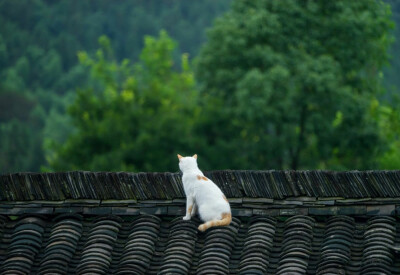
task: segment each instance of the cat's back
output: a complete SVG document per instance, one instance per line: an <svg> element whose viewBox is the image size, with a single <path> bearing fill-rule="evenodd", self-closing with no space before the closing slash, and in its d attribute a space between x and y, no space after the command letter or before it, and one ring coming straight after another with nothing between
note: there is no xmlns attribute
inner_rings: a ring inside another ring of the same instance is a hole
<svg viewBox="0 0 400 275"><path fill-rule="evenodd" d="M193 193L194 193L196 188L198 179L197 178L198 175L202 174L201 171L192 171L194 172L184 173L183 173L182 177L182 181L184 189L186 194Z"/></svg>
<svg viewBox="0 0 400 275"><path fill-rule="evenodd" d="M197 181L195 195L195 200L199 207L199 213L203 221L216 220L221 219L221 213L231 213L230 206L228 201L223 193L219 187L210 179L203 176L198 176Z"/></svg>
<svg viewBox="0 0 400 275"><path fill-rule="evenodd" d="M223 194L219 187L210 179L208 178L203 175L198 175L196 176L195 189L196 197L200 198L209 199L219 199Z"/></svg>

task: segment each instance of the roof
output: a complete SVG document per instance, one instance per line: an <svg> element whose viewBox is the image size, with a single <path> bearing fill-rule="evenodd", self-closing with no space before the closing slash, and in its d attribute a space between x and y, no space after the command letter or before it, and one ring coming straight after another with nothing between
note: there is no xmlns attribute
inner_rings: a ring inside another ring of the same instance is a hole
<svg viewBox="0 0 400 275"><path fill-rule="evenodd" d="M396 253L400 240L399 206L400 202L400 173L396 171L341 172L315 171L217 171L204 173L220 186L229 199L232 208L233 220L230 226L212 228L203 233L198 231L199 220L183 221L185 201L179 173L97 173L87 172L3 174L0 178L0 273L5 274L178 274L289 274L378 274L400 274L400 256Z"/></svg>
<svg viewBox="0 0 400 275"><path fill-rule="evenodd" d="M180 173L139 173L117 172L96 172L77 171L73 172L43 173L21 173L0 175L0 200L53 200L76 199L135 199L139 200L154 199L163 199L184 198L184 192L182 186ZM344 172L322 171L235 171L227 170L206 172L206 176L218 184L227 197L236 198L249 197L253 198L258 197L277 199L302 196L315 197L371 198L384 197L400 197L400 171L354 171Z"/></svg>

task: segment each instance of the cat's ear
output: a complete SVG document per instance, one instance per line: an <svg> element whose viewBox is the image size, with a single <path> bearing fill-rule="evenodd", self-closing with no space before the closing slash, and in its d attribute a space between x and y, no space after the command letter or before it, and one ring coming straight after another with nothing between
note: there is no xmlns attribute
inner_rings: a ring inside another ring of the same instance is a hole
<svg viewBox="0 0 400 275"><path fill-rule="evenodd" d="M193 155L193 159L194 157L197 161L197 154Z"/></svg>
<svg viewBox="0 0 400 275"><path fill-rule="evenodd" d="M183 157L179 154L177 154L178 159L181 160Z"/></svg>

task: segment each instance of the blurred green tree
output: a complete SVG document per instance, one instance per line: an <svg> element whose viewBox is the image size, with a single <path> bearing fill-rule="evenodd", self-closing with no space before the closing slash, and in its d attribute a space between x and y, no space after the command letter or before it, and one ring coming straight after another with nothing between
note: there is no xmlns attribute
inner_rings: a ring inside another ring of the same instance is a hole
<svg viewBox="0 0 400 275"><path fill-rule="evenodd" d="M197 60L196 75L200 83L205 115L196 131L201 136L205 136L206 154L213 169L229 168L242 169L359 169L377 168L377 158L382 151L382 141L378 123L371 115L370 109L371 103L382 90L380 71L388 58L387 49L392 39L389 31L393 26L388 5L376 0L352 1L340 0L336 1L286 0L278 1L256 0L239 0L234 2L231 10L216 22L208 35L208 40L202 49Z"/></svg>
<svg viewBox="0 0 400 275"><path fill-rule="evenodd" d="M383 154L379 156L377 160L379 164L379 169L400 169L400 110L398 106L400 106L400 97L395 95L392 99L392 104L382 103L375 99L371 103L371 113L374 120L378 123L381 140L383 140L385 145L385 150Z"/></svg>
<svg viewBox="0 0 400 275"><path fill-rule="evenodd" d="M61 0L57 1L39 0L0 0L0 92L7 91L0 99L4 101L4 112L11 108L16 109L0 122L0 172L39 171L41 166L46 164L44 155L51 152L50 140L63 144L68 133L72 131L70 118L66 114L65 110L74 98L76 87L82 87L89 82L87 68L78 62L76 54L81 50L86 50L90 55L97 50L97 38L103 34L111 38L115 54L115 60L120 61L126 57L135 63L139 58L139 54L143 47L143 35L157 35L160 29L166 29L179 43L179 47L174 52L173 59L179 68L181 53L186 52L192 56L196 55L201 44L205 39L205 28L209 26L214 18L228 8L231 0L199 0L194 2L169 0L163 1L152 0L142 1L121 1L117 3L108 0L82 1ZM17 97L26 97L35 105L29 114L25 108L24 101L16 101ZM26 114L31 115L31 120L21 121L20 117ZM9 145L18 139L16 147ZM42 147L43 142L45 153Z"/></svg>
<svg viewBox="0 0 400 275"><path fill-rule="evenodd" d="M24 171L38 171L40 168L40 163L44 163L44 157L41 153L41 132L36 129L43 127L42 123L43 119L43 110L29 94L13 91L5 88L0 85L0 169L3 171L15 172Z"/></svg>
<svg viewBox="0 0 400 275"><path fill-rule="evenodd" d="M59 170L73 170L77 169L96 170L129 170L134 171L177 170L177 164L170 159L179 151L187 151L191 142L194 120L199 108L196 106L197 96L193 74L190 68L187 55L181 55L181 72L173 71L173 54L176 44L163 30L157 38L146 36L144 46L140 56L140 61L133 65L126 59L120 63L116 61L108 38L103 36L98 40L101 46L93 59L85 52L79 52L79 61L90 69L92 79L90 87L80 90L74 103L70 106L69 111L75 130L63 144L47 141L47 145L54 149L48 153L47 158L52 169Z"/></svg>
<svg viewBox="0 0 400 275"><path fill-rule="evenodd" d="M393 31L393 34L396 39L394 43L391 46L389 50L390 58L390 66L388 66L384 69L385 79L384 84L387 91L383 97L391 100L392 95L396 95L400 89L400 78L398 77L400 70L400 9L400 1L396 0L384 0L386 3L390 4L392 13L392 18L395 23L395 27Z"/></svg>

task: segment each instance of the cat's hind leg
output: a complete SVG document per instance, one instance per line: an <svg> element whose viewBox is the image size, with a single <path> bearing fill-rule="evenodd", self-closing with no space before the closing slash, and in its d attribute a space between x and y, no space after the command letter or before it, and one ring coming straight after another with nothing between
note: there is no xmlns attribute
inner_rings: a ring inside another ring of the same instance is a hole
<svg viewBox="0 0 400 275"><path fill-rule="evenodd" d="M193 204L192 210L191 213L192 218L196 213L197 211L197 205L195 201Z"/></svg>
<svg viewBox="0 0 400 275"><path fill-rule="evenodd" d="M183 218L183 220L190 220L192 215L191 213L192 213L194 203L194 199L193 196L189 195L187 196L186 207L186 214Z"/></svg>

